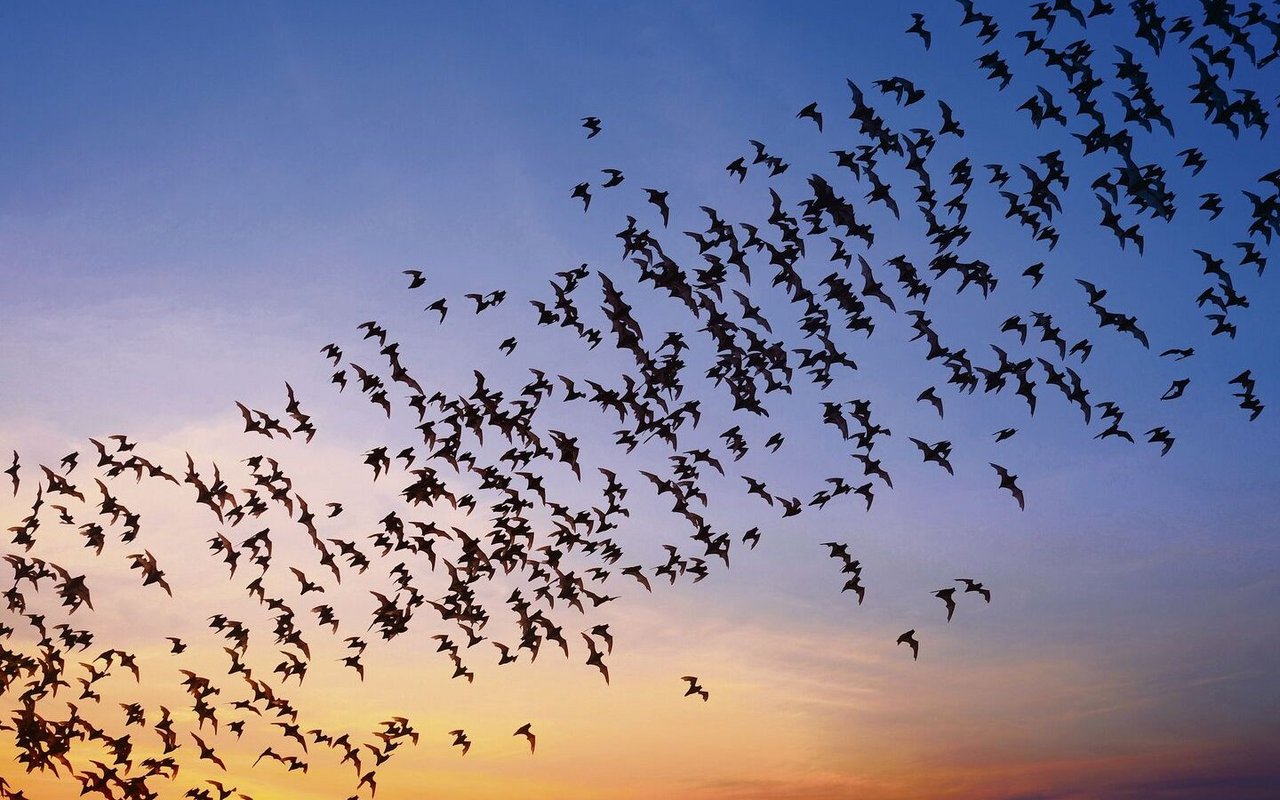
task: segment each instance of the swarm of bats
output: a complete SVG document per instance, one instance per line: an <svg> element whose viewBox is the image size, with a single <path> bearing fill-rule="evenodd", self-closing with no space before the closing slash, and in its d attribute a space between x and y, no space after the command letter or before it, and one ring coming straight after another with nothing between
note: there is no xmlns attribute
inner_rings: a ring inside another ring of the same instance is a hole
<svg viewBox="0 0 1280 800"><path fill-rule="evenodd" d="M1099 440L1149 443L1167 455L1177 439L1163 423L1128 430L1119 404L1094 397L1082 372L1095 346L1154 347L1140 320L1094 282L1076 279L1098 324L1092 340L1036 308L1012 316L975 353L951 343L925 310L942 289L990 297L1003 279L1041 283L1064 232L1054 225L1071 185L1087 187L1116 246L1144 254L1154 230L1179 212L1169 172L1199 176L1209 160L1165 110L1188 102L1209 125L1238 137L1268 133L1271 101L1249 83L1280 56L1280 14L1217 0L1183 6L1074 0L1033 3L1023 19L997 19L971 1L911 15L905 34L932 52L944 37L974 37L986 49L972 66L1033 128L1062 127L1079 143L1079 153L1046 152L1029 164L939 162L939 141L964 148L963 110L902 75L847 84L851 99L839 110L806 103L796 115L834 156L830 174L808 176L801 198L783 196L790 157L755 139L724 168L733 184L767 197L768 216L734 223L702 204L705 228L669 235L671 219L694 202L643 186L617 235L623 269L575 268L550 275L550 294L529 299L533 325L561 331L608 365L609 381L517 365L518 330L503 328L504 374L476 373L462 390L421 383L387 328L370 319L353 344L326 344L334 391L353 395L385 418L412 422L413 439L380 444L353 456L373 481L395 482L401 500L362 541L338 535L343 500L307 498L277 458L251 454L234 475L210 463L161 464L124 433L93 440L51 466L25 463L16 450L5 474L30 511L11 528L0 628L0 725L21 765L0 778L0 799L25 797L14 776L22 770L53 773L85 795L140 800L177 788L191 798L246 798L244 769L305 773L318 760L352 766L352 797L374 796L378 768L424 734L398 715L365 734L312 727L285 692L309 674L316 637L334 637L344 652L337 666L363 682L366 650L429 624L441 628L435 652L452 678L471 684L481 663L501 667L548 651L579 660L608 683L614 633L594 616L621 595L705 579L715 568L728 568L735 546L754 550L772 521L816 512L852 499L866 510L894 481L875 447L895 434L939 470L956 473L952 441L889 431L865 398L832 396L878 328L902 324L939 380L915 396L945 420L948 402L977 394L1011 393L1030 415L1058 394ZM273 618L271 630L252 628L230 608L205 620L223 644L227 674L202 675L189 668L188 643L174 635L162 646L195 719L181 724L168 707L103 701L102 689L143 680L137 655L101 644L90 626L95 600L87 574L33 553L46 537L75 537L94 558L115 558L143 596L164 603L175 591L124 494L144 479L192 503L210 522L210 565ZM1269 169L1248 187L1206 187L1195 206L1226 235L1186 255L1208 284L1194 301L1207 336L1234 339L1248 300L1238 287L1244 270L1264 274L1273 235L1280 233L1280 169ZM800 494L778 488L781 476L742 474L735 465L753 451L766 459L784 447L785 435L748 436L744 420L768 418L770 407L811 420L849 449L850 469ZM1013 276L975 253L983 236L965 222L972 194L984 192L1046 256ZM666 468L621 472L589 463L584 432L551 428L537 412L553 403L593 407L616 427L611 443L620 457L661 451ZM667 502L687 537L664 546L665 560L646 564L623 549L629 495ZM264 410L237 403L245 435L307 445L321 430L288 382L282 405ZM745 532L722 529L709 510L709 474L735 477L736 499L758 503L761 522ZM505 304L506 289L435 299L424 307L433 324L446 325L451 304L484 315ZM888 227L922 237L936 252L925 264L873 252L878 233ZM250 726L276 737L251 765L229 765L217 749ZM1158 92L1145 66L1153 57L1182 60L1195 79L1181 95ZM359 576L379 580L367 618L342 619L333 601ZM823 544L857 604L864 602L863 565L842 541ZM1265 410L1251 369L1217 383L1253 421ZM609 166L568 192L590 214L594 191L630 192L623 170ZM721 433L699 428L707 393L722 393L738 419ZM641 324L646 307L668 303L686 315L684 328L655 335ZM1012 469L983 457L992 486L1023 508L1027 500ZM1143 147L1163 135L1186 143L1173 164L1148 161ZM1090 35L1109 20L1133 34L1128 46L1094 46ZM554 487L569 475L597 497L596 504L579 509ZM228 781L180 781L180 766L201 761L227 774ZM464 756L476 742L458 728L424 735ZM1156 343L1160 358L1178 365L1196 355L1196 342ZM932 591L944 626L958 609L955 585ZM1172 403L1206 381L1180 374L1158 398ZM812 410L789 399L806 380L829 397ZM975 578L956 578L964 591L990 603L991 591ZM306 563L283 562L275 544L303 545ZM688 674L684 694L707 702L711 692ZM581 118L589 140L608 132L600 117ZM919 658L921 641L913 627L896 639ZM409 290L431 286L429 271L409 269ZM485 602L476 587L502 586L505 603ZM1012 423L992 433L992 447L1018 434ZM902 115L932 118L928 126L901 127ZM513 731L535 750L532 722ZM887 177L902 169L918 181L909 187Z"/></svg>

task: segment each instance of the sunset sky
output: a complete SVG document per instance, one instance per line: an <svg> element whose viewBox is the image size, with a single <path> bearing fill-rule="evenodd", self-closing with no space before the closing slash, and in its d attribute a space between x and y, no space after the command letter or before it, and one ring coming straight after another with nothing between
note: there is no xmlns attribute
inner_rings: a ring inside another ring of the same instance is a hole
<svg viewBox="0 0 1280 800"><path fill-rule="evenodd" d="M654 578L652 595L618 573L592 590L619 597L581 617L557 603L572 657L548 641L537 659L500 667L489 641L462 652L475 681L455 680L432 634L466 637L425 610L410 633L385 643L364 627L397 559L301 598L287 565L327 578L288 518L221 526L184 486L121 476L110 486L144 521L136 543L110 542L97 559L47 506L31 553L4 540L0 553L40 557L89 576L94 606L66 617L54 598L28 591L29 609L95 632L94 647L66 658L70 675L110 646L138 654L143 683L115 670L97 705L64 688L49 713L71 703L153 755L150 731L123 727L119 701L167 706L181 723L182 769L167 798L212 778L260 800L347 798L360 776L314 743L306 776L256 758L266 746L295 753L268 718L252 718L243 738L206 730L229 771L196 760L180 667L217 679L227 704L244 691L206 618L222 612L254 629L247 659L265 677L279 660L268 612L246 596L247 556L232 581L206 541L220 531L239 542L270 523L278 541L267 593L288 598L315 652L304 682L271 680L300 709L300 725L368 740L384 719L407 716L421 737L377 769L378 799L645 798L768 800L859 798L1262 798L1280 795L1280 301L1274 276L1237 268L1237 338L1214 337L1194 299L1206 284L1194 247L1236 260L1258 176L1280 166L1274 134L1231 136L1187 103L1195 71L1173 42L1160 60L1134 39L1127 7L1087 28L1110 99L1114 42L1142 56L1178 135L1134 133L1148 160L1164 164L1180 205L1173 224L1143 218L1143 256L1102 230L1088 184L1108 167L1057 125L1035 130L1017 106L1042 83L1071 99L1012 34L1029 26L1027 3L987 2L1016 78L1002 93L973 64L984 51L956 3L811 3L798 9L757 2L673 4L10 4L0 14L0 461L21 453L24 485L14 498L0 481L0 515L9 529L29 512L42 465L79 450L85 521L97 503L90 439L121 433L181 480L188 452L202 473L249 485L247 456L275 456L318 515L330 500L346 507L320 534L364 542L408 482L402 469L373 483L362 455L374 446L414 444L412 413L401 405L389 421L351 385L339 395L320 347L333 341L366 367L384 361L356 325L381 322L427 391L471 392L474 368L514 398L532 368L615 384L635 363L607 343L592 351L565 330L538 327L528 299L546 297L553 274L585 263L614 277L645 322L648 347L689 316L636 277L615 236L636 215L682 263L702 267L684 231L706 229L705 204L731 222L769 217L768 185L798 203L811 172L840 178L829 152L858 143L846 78L902 130L937 124L937 97L952 105L967 135L942 139L930 161L944 201L947 165L968 154L975 168L965 255L990 261L1001 283L989 299L940 279L925 309L946 338L985 362L993 342L1029 357L1046 353L998 329L1008 315L1049 310L1069 341L1088 336L1095 350L1079 371L1097 401L1119 402L1138 444L1103 439L1048 385L1033 418L1014 393L958 395L912 335L907 318L868 301L877 332L848 338L859 368L822 393L797 371L793 395L770 395L768 420L737 413L701 376L710 348L690 353L689 396L704 400L705 417L680 448L722 447L715 435L739 423L753 449L723 477L704 469L708 522L736 534L730 564L697 583ZM699 547L638 470L663 470L669 452L656 442L628 456L612 445L617 419L589 405L549 403L538 424L580 432L583 481L561 467L546 474L547 488L578 509L603 504L598 466L615 469L630 489L619 565L663 563L663 544ZM875 451L894 478L867 513L856 494L789 519L744 492L740 472L806 500L832 475L864 481L847 443L822 422L821 402L870 398L876 420L894 432ZM982 163L1016 166L1061 148L1071 178L1052 253L1010 221ZM895 184L904 221L860 200L867 187L842 187L878 232L871 263L905 252L923 271L932 256L906 178ZM245 435L236 402L282 414L287 380L320 430L311 444ZM34 800L76 797L75 779L24 773L9 732L0 731L0 774ZM1097 283L1148 332L1151 350L1097 322L1075 277ZM724 170L754 138L793 164L771 184L757 166L742 186ZM615 634L609 684L589 665L579 632L602 622ZM867 599L859 606L822 542L837 540L862 562ZM495 608L489 638L515 645L520 637L502 604L516 580L478 588ZM1251 423L1226 381L1250 367L1267 410ZM933 592L964 576L984 582L992 600L961 594L951 623ZM870 87L887 76L906 75L930 96L908 109ZM175 596L143 584L127 557L145 548L158 558ZM954 477L922 461L907 437L954 443ZM1275 113L1280 65L1237 68ZM751 294L772 319L796 316L769 286L766 255ZM834 270L825 233L811 238L805 281ZM349 635L368 640L363 683L339 662ZM987 464L1008 465L1027 497L1021 512ZM666 232L641 187L669 190L672 220ZM503 306L475 316L464 294L507 290ZM317 628L310 607L324 601L339 608L339 635ZM1137 434L1161 424L1178 437L1167 458ZM931 50L903 32L919 6L934 37ZM483 517L443 509L434 520L485 532ZM1210 164L1194 179L1175 153L1194 144ZM1211 224L1196 197L1220 191L1228 212ZM827 118L823 134L795 112L815 99ZM914 397L930 384L945 398L945 419ZM1160 401L1172 379L1193 378L1185 398ZM683 675L697 675L711 698L684 697ZM593 278L578 302L598 318L599 288ZM1086 34L1066 18L1054 29L1059 45ZM918 661L894 640L911 628L921 641ZM1048 264L1038 289L1019 273L1036 260ZM1198 355L1180 363L1155 354L1193 344ZM538 737L536 753L511 732L529 721ZM580 180L593 184L590 210L569 194ZM448 588L440 572L421 582L433 600ZM606 166L627 174L617 189L600 189ZM464 758L448 732L460 727L474 744ZM764 533L754 551L737 541L753 525ZM581 117L601 118L603 132L588 141ZM447 324L422 307L447 296ZM428 285L407 291L408 268L423 270ZM903 310L905 297L886 267L882 279ZM170 656L165 636L181 636L190 651ZM787 439L775 455L762 445L777 430ZM510 334L520 341L510 358L496 348ZM0 721L9 721L13 697L0 695ZM24 627L5 646L32 648Z"/></svg>

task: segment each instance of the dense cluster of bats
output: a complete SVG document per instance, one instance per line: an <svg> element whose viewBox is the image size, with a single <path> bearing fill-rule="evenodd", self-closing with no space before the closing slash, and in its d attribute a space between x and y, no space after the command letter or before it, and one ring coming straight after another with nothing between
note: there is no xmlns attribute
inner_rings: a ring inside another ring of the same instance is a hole
<svg viewBox="0 0 1280 800"><path fill-rule="evenodd" d="M387 418L412 421L413 440L376 445L358 456L373 481L396 481L401 499L370 532L350 534L339 500L310 501L278 458L251 454L235 477L188 455L184 465L161 464L127 435L115 434L34 470L15 452L7 470L14 496L30 497L30 512L11 528L0 622L0 725L23 770L49 772L104 798L246 798L247 768L305 772L319 758L352 766L351 796L376 792L378 768L424 733L397 716L365 735L310 726L285 691L309 673L316 636L334 637L344 648L339 665L363 681L365 649L434 624L437 649L454 678L473 682L477 662L506 665L549 649L580 658L607 683L614 633L593 614L626 587L647 592L728 567L734 545L755 549L771 520L814 512L853 494L867 507L894 483L875 446L891 435L865 399L831 399L801 410L787 398L806 379L828 395L878 326L901 320L941 378L914 398L944 416L947 396L1013 392L1032 414L1053 388L1103 440L1144 438L1166 455L1176 439L1165 425L1126 430L1120 405L1094 398L1080 372L1095 344L1037 309L1005 319L987 353L950 346L926 312L932 293L944 287L989 296L1002 278L997 266L967 251L969 193L987 191L1029 238L1050 254L1067 234L1053 225L1070 182L1089 182L1106 232L1142 253L1153 225L1170 222L1177 211L1167 169L1201 173L1207 157L1190 145L1173 165L1143 161L1143 143L1175 131L1166 107L1186 100L1233 136L1267 134L1266 98L1240 82L1280 56L1280 15L1257 4L1202 0L1193 15L1163 16L1192 6L1062 0L1034 3L1015 36L974 2L959 0L960 9L911 14L907 32L930 50L942 28L991 48L975 64L1004 93L1042 61L1042 80L1017 108L1035 126L1065 127L1081 146L1077 165L1056 149L1027 164L938 162L934 148L946 136L958 147L966 132L954 107L901 76L848 85L850 127L838 133L816 101L795 116L832 141L835 173L809 175L804 198L783 199L787 157L755 139L724 168L735 182L768 193L768 217L731 223L704 205L705 228L666 238L674 198L648 187L620 231L621 264L609 271L582 266L553 274L548 296L530 298L534 324L562 331L590 352L607 343L633 365L608 382L521 366L497 376L475 371L473 385L454 391L418 382L401 344L377 320L361 324L355 344L324 346L337 392L356 393ZM224 612L205 621L223 643L225 674L198 674L181 636L162 646L173 667L145 678L182 687L193 716L138 702L105 703L103 690L143 679L136 654L106 646L78 621L94 611L88 575L35 554L44 537L74 535L98 559L119 558L142 592L174 594L125 493L143 480L191 500L209 521L208 556L274 624L261 631ZM1263 273L1273 235L1280 233L1280 169L1235 193L1201 193L1199 210L1215 221L1237 194L1248 201L1247 214L1225 216L1227 251L1194 250L1208 285L1193 303L1205 311L1208 336L1235 338L1238 313L1250 304L1236 287L1241 268ZM782 432L751 442L741 423L709 435L700 427L706 395L718 394L742 420L769 416L768 402L789 402L846 444L857 470L828 478L808 497L777 489L777 478L731 473L749 451L772 455L785 445ZM616 455L665 449L666 469L621 471L587 463L584 433L549 427L538 411L554 404L593 406L615 423ZM656 564L631 559L617 536L630 516L629 493L666 498L689 535ZM321 430L288 383L279 411L238 404L246 434L305 445ZM743 501L758 502L761 523L746 531L722 530L708 512L707 471L732 478ZM1100 331L1121 347L1152 347L1136 316L1117 309L1105 288L1078 279ZM902 255L872 256L878 231L861 210L877 207L936 251L922 267ZM1186 96L1157 96L1144 61L1184 59L1197 75ZM508 300L502 289L431 301L425 309L444 326L453 305L484 315ZM216 748L250 727L271 742L251 764L228 766ZM824 542L858 604L866 598L861 565L842 541ZM369 617L344 619L336 598L358 580L375 581ZM594 191L623 190L624 172L610 166L569 193L590 211ZM1226 382L1250 420L1264 411L1250 369ZM906 437L925 461L954 475L952 442ZM686 325L655 337L641 326L642 309L657 305L679 312ZM1108 18L1132 26L1131 46L1094 47L1092 32ZM992 460L992 484L1023 507L1025 499L1013 470ZM571 474L597 502L577 508L555 488ZM465 755L474 742L459 728L425 734ZM179 767L201 763L229 776L183 784ZM891 118L937 110L932 126L900 129ZM1193 345L1157 347L1172 364L1195 356ZM974 578L954 581L989 604L992 592ZM1043 260L1019 271L1035 287L1047 277ZM932 591L943 604L950 623L958 587ZM26 798L6 768L0 798ZM697 676L685 675L686 696L710 697ZM1192 381L1183 376L1159 397L1176 401ZM897 637L918 658L921 643L914 628ZM608 130L599 117L584 117L589 140ZM432 282L422 270L406 270L415 293ZM518 340L510 334L498 346L513 362ZM993 447L1018 433L1012 425L993 432ZM821 244L831 252L816 271L810 253ZM513 731L535 747L531 722ZM697 248L691 262L678 251L688 240ZM896 173L917 181L906 191Z"/></svg>

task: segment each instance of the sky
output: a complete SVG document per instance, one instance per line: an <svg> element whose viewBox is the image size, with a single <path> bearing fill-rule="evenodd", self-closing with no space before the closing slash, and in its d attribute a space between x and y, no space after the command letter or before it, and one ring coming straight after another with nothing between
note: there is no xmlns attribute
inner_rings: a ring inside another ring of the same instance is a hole
<svg viewBox="0 0 1280 800"><path fill-rule="evenodd" d="M1274 395L1280 355L1275 279L1233 266L1259 176L1279 166L1272 137L1232 136L1187 103L1195 68L1173 40L1159 59L1133 37L1127 9L1087 28L1109 95L1116 42L1145 63L1177 134L1134 132L1144 161L1163 164L1180 206L1172 224L1144 219L1145 253L1122 250L1103 228L1088 184L1108 166L1055 125L1035 129L1017 106L1041 84L1065 103L1063 80L1021 54L1026 5L988 2L1016 79L1001 93L973 64L984 48L953 3L921 4L934 44L906 35L910 4L542 4L83 4L9 6L0 12L0 286L0 449L23 455L23 490L0 501L6 529L28 514L42 465L81 451L78 484L92 491L90 438L122 433L180 478L186 457L246 482L249 455L277 457L315 510L333 498L347 508L327 534L361 541L398 500L403 474L372 482L362 454L378 444L413 443L413 421L399 407L390 421L349 387L339 395L320 346L333 341L366 366L381 359L355 326L377 319L428 391L470 392L476 368L514 397L533 368L616 385L631 356L533 324L554 273L584 264L615 278L655 346L669 328L697 329L679 307L638 282L615 237L633 214L682 265L702 267L686 230L706 230L702 205L764 227L771 186L795 204L815 171L840 185L878 234L868 257L902 310L908 304L883 261L902 252L923 269L931 257L901 168L884 168L904 213L900 224L834 165L830 151L859 144L846 78L899 129L937 125L937 97L953 106L967 136L940 138L930 161L940 201L950 197L945 168L967 154L975 167L963 257L988 259L1001 282L988 299L941 278L924 308L944 338L986 362L991 342L1031 357L1048 353L998 330L1006 316L1047 310L1071 342L1088 336L1095 351L1078 369L1095 399L1119 402L1134 434L1164 424L1178 437L1172 451L1104 439L1044 383L1034 417L1013 393L958 395L912 335L907 318L867 301L877 332L845 338L859 367L823 393L798 375L791 395L769 396L767 420L736 413L695 371L687 379L706 416L680 449L718 445L715 434L739 423L753 448L724 478L704 469L709 522L738 534L757 525L763 540L699 582L655 580L651 594L616 573L598 589L620 597L578 620L559 606L573 650L499 668L487 644L463 652L476 680L456 680L431 635L458 632L435 619L388 643L362 629L386 574L348 575L324 595L344 617L339 637L316 630L285 564L321 574L304 542L282 542L268 584L297 608L315 652L307 679L286 684L307 726L367 735L394 714L409 717L422 738L378 768L378 798L1077 798L1270 797L1280 790L1279 454L1274 408L1249 422L1226 380L1250 368L1264 404ZM147 678L109 677L97 704L60 693L120 735L118 701L166 706L193 725L178 667L213 675L233 693L222 643L203 621L219 611L251 623L256 674L272 673L271 619L207 549L215 531L243 539L191 503L191 488L123 477L111 486L145 517L137 544L114 542L97 558L50 515L31 553L91 578L95 603L65 621L97 632L89 658L111 642L138 654ZM626 456L611 444L616 420L581 403L538 411L547 427L578 431L585 461L623 475L632 514L618 534L631 562L656 564L689 533L637 471L662 469L670 452L655 443ZM211 735L230 770L197 762L188 738L173 796L212 777L256 798L324 798L353 794L358 775L313 744L306 776L254 759L266 746L289 746L265 720L253 720L243 737ZM861 479L850 445L821 422L821 402L870 398L876 420L894 432L875 450L894 477L865 514L857 495L791 518L747 495L734 472L765 478L780 496L808 498L830 475ZM1058 148L1071 175L1052 252L1010 222L981 164L1019 165ZM1233 312L1239 335L1214 338L1194 300L1207 282L1193 247L1225 257L1250 308ZM311 444L245 435L236 402L282 414L288 380L320 430ZM0 774L33 798L68 797L75 780L23 772L8 734L0 738ZM1108 289L1107 305L1138 316L1152 347L1098 326L1075 277ZM578 508L601 504L599 476L546 468L547 487ZM792 165L772 182L756 166L741 185L723 169L756 139ZM608 686L590 665L576 632L602 622L615 633ZM836 540L862 562L868 597L859 606L821 543ZM750 295L772 320L794 317L761 261ZM993 599L962 595L951 623L934 592L960 575L982 580ZM172 600L127 568L135 546L154 552L174 589ZM954 477L921 460L907 437L954 443ZM929 97L900 109L871 82L906 75ZM1279 66L1235 72L1275 111ZM363 682L339 664L346 634L370 640ZM825 234L810 237L805 281L833 270ZM1001 489L988 461L1017 472L1025 512ZM669 190L672 222L665 232L641 188ZM476 316L464 294L507 290L503 306ZM1209 163L1198 177L1181 167L1177 151L1196 145ZM1228 211L1211 223L1196 197L1218 191ZM932 383L945 400L944 419L914 396ZM795 114L812 100L825 112L824 132ZM1066 17L1053 30L1058 46L1084 34ZM683 675L697 675L711 698L684 697ZM536 754L510 732L529 721L538 735ZM1193 379L1184 398L1159 400L1172 379ZM919 660L894 641L908 628L918 631ZM1020 271L1044 260L1046 281L1034 289ZM441 296L449 300L447 325L422 308ZM1156 353L1194 344L1196 357L1177 363ZM582 180L594 187L588 211L569 192ZM509 620L496 620L490 638L515 644ZM599 188L606 166L626 173L621 187ZM409 291L403 269L422 269L428 285ZM449 744L460 727L475 744L465 756ZM61 620L56 601L31 595L30 604ZM189 641L189 654L169 656L165 635ZM580 119L600 117L602 134L588 140ZM597 281L578 300L596 318ZM445 510L441 525L483 524ZM710 352L696 344L687 358L704 369ZM777 454L762 445L777 430L787 435ZM506 358L496 344L513 334L520 345ZM498 608L511 585L486 586Z"/></svg>

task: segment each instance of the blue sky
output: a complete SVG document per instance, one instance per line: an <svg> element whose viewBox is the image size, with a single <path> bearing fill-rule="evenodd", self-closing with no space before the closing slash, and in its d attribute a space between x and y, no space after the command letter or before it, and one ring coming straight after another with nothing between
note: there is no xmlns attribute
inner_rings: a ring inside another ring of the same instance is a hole
<svg viewBox="0 0 1280 800"><path fill-rule="evenodd" d="M614 236L629 213L660 226L640 187L670 190L673 222L662 240L683 264L697 256L680 232L704 223L703 203L733 222L768 216L768 184L796 202L810 172L841 178L828 151L856 143L846 77L900 128L937 124L936 97L950 102L968 135L941 141L929 162L944 201L945 166L968 154L975 166L966 256L990 260L1001 282L989 301L941 279L926 309L944 336L984 359L1005 316L1049 310L1070 342L1087 335L1096 350L1080 371L1094 398L1120 402L1135 433L1166 424L1179 439L1166 459L1152 446L1099 441L1050 387L1033 419L1016 396L944 393L946 420L912 398L945 375L925 362L904 318L875 307L876 336L848 338L861 369L822 394L798 383L793 397L770 399L771 419L742 422L754 443L781 429L789 440L776 457L756 449L738 466L804 498L829 475L856 474L848 446L820 424L820 401L866 396L894 436L879 450L898 488L878 494L870 515L855 500L782 523L731 479L715 482L711 507L730 530L759 525L771 534L755 553L735 552L732 570L656 598L627 595L638 673L692 651L762 697L754 713L783 714L797 698L760 678L874 688L881 707L814 712L811 754L832 753L855 724L875 722L898 749L897 778L924 766L942 776L958 764L1026 778L1030 791L1068 791L1047 760L1149 757L1159 768L1198 753L1243 781L1280 746L1276 717L1280 632L1276 590L1279 453L1274 408L1249 424L1225 380L1252 367L1264 403L1274 397L1280 351L1274 279L1237 269L1237 287L1251 299L1234 342L1211 337L1193 299L1205 285L1194 246L1233 259L1249 210L1240 192L1277 163L1273 138L1231 137L1185 103L1195 73L1173 47L1159 60L1130 39L1131 21L1090 24L1109 92L1112 41L1131 40L1178 131L1136 135L1143 160L1165 164L1180 205L1173 225L1143 221L1146 255L1117 249L1087 186L1107 166L1052 124L1036 131L1015 107L1042 83L1065 103L1061 79L1018 55L1023 3L985 3L1003 21L999 46L1017 75L1002 93L972 65L983 49L951 3L926 7L933 50L906 36L907 5L808 4L798 12L768 3L607 5L165 5L7 7L0 33L0 278L4 286L0 441L49 464L86 437L124 430L180 453L189 439L229 462L238 457L236 401L282 404L285 379L325 414L325 457L359 452L394 430L348 396L333 396L319 346L333 339L358 352L357 323L376 318L390 327L432 382L463 389L476 366L515 393L531 367L616 377L626 358L535 327L526 298L544 295L551 274L585 262L616 277L646 318L649 337L688 319L635 283ZM1050 253L1007 220L981 164L1019 165L1060 147L1073 179L1056 224L1064 240ZM909 209L912 185L894 183L905 223L866 207L878 231L872 264L904 252L922 269L932 253ZM1152 351L1097 324L1074 277L1095 281L1151 334ZM853 541L873 587L861 609L839 597L840 576L817 542ZM978 576L996 593L989 608L963 604L948 627L931 592L962 573ZM653 559L680 529L648 495L635 511L635 551ZM741 187L723 171L752 138L793 164L773 185L755 171ZM606 445L614 426L575 407L547 415L583 428L602 463L627 463ZM870 83L903 74L930 93L918 106L896 110ZM956 443L956 478L920 461L906 436ZM569 191L607 166L624 170L625 184L596 194L586 215ZM514 296L490 317L466 314L461 294L504 287ZM1025 513L997 488L988 460L1009 465L1028 495ZM910 626L922 631L921 663L902 660L892 638ZM680 737L646 744L652 764L679 764ZM828 273L826 235L812 239L805 279ZM554 673L539 687L574 708L574 680ZM1210 164L1192 179L1174 153L1194 143ZM1194 197L1219 190L1229 211L1210 224ZM792 315L759 279L751 293L772 318ZM696 447L732 423L721 408L696 431ZM1278 67L1256 72L1237 73L1274 98ZM421 306L449 295L450 325L438 328ZM814 99L827 116L824 134L794 113ZM401 269L422 268L430 286L408 295ZM1189 343L1199 355L1176 365L1154 353ZM781 665L764 645L783 641L805 656ZM1173 378L1193 377L1186 398L1158 400ZM323 457L297 449L292 456L324 481ZM1032 291L1021 269L1045 260L1046 283ZM671 618L697 619L686 639L662 630ZM604 133L587 142L580 117L602 118ZM494 349L512 331L522 340L512 360ZM649 448L631 467L656 465L666 454ZM842 760L834 786L866 765ZM993 446L992 431L1018 426L1016 438ZM1055 32L1060 43L1078 35L1068 19ZM758 779L787 781L795 763ZM875 663L840 660L865 647ZM845 184L862 216L864 190ZM765 739L740 757L778 747ZM690 389L715 409L714 393Z"/></svg>

